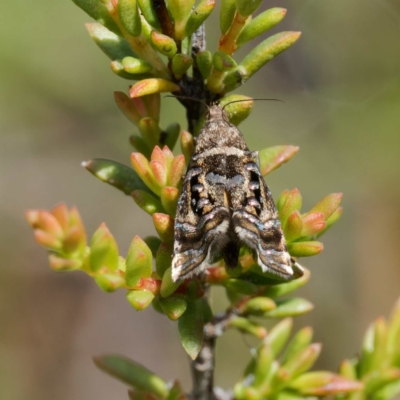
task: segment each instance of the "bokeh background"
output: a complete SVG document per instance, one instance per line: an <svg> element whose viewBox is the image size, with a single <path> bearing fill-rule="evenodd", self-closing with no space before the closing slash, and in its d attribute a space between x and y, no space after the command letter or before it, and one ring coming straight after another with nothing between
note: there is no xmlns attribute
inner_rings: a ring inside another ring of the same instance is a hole
<svg viewBox="0 0 400 400"><path fill-rule="evenodd" d="M112 75L108 60L91 41L83 26L90 19L69 0L49 1L3 0L0 21L0 220L0 253L0 398L17 400L126 399L126 387L94 368L90 357L103 353L121 353L141 362L168 380L180 378L189 389L190 381L187 359L178 341L176 325L149 309L141 313L134 311L125 299L123 291L108 295L100 291L91 279L79 273L55 274L48 269L45 251L37 246L24 219L24 211L29 208L50 208L62 201L78 207L90 236L103 220L118 240L122 255L126 252L131 239L136 234L143 236L154 233L150 218L138 209L130 198L97 180L79 166L81 161L96 157L110 158L128 164L131 150L127 139L134 129L113 103L113 90L127 90L129 82ZM306 209L329 192L344 192L342 220L324 238L325 250L320 256L302 262L312 271L312 278L301 294L317 305L313 313L295 320L298 327L310 324L315 328L315 339L324 345L318 367L335 370L341 360L358 353L363 334L369 323L379 315L387 315L400 292L400 262L398 253L400 233L400 2L384 0L297 0L277 1L265 0L262 9L278 5L289 9L287 18L272 31L299 30L304 34L295 46L274 60L237 92L254 97L278 97L287 103L257 102L252 116L240 126L253 150L279 144L298 144L302 150L291 162L269 176L268 183L276 197L284 189L298 187L302 193ZM216 382L227 389L235 382L250 354L251 343L238 334L228 333L218 344ZM174 99L164 99L162 125L175 121L185 124L183 111ZM209 49L216 50L218 10L207 24ZM213 300L217 308L222 306L223 297L217 292ZM239 60L245 54L247 47L237 54Z"/></svg>

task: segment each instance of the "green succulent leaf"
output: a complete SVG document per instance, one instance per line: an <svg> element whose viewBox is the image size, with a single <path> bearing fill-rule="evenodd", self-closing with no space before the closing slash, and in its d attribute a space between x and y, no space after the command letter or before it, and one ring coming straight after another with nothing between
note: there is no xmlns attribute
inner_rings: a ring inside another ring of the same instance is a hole
<svg viewBox="0 0 400 400"><path fill-rule="evenodd" d="M172 320L178 320L183 314L186 311L188 303L182 295L175 295L165 298L160 298L160 305L167 317Z"/></svg>
<svg viewBox="0 0 400 400"><path fill-rule="evenodd" d="M194 360L198 355L202 347L204 334L203 331L204 324L201 305L198 301L194 302L189 302L186 309L185 313L179 318L178 323L178 329L180 338L182 345L189 356Z"/></svg>
<svg viewBox="0 0 400 400"><path fill-rule="evenodd" d="M128 43L124 38L117 35L106 28L102 25L98 23L88 23L84 25L88 31L90 36L100 49L112 60L122 59L129 56L135 57L135 54L132 50Z"/></svg>
<svg viewBox="0 0 400 400"><path fill-rule="evenodd" d="M236 1L234 0L221 0L220 19L220 27L222 34L226 34L229 30L231 26L235 16L236 10Z"/></svg>
<svg viewBox="0 0 400 400"><path fill-rule="evenodd" d="M129 286L135 286L139 282L140 278L146 278L151 276L152 272L152 253L150 249L147 245L139 236L135 236L130 245L126 259L126 281Z"/></svg>
<svg viewBox="0 0 400 400"><path fill-rule="evenodd" d="M94 357L94 362L99 368L105 372L126 383L132 387L141 390L151 393L158 397L166 398L168 394L168 387L165 381L140 364L126 358L119 356L111 355Z"/></svg>
<svg viewBox="0 0 400 400"><path fill-rule="evenodd" d="M117 243L105 224L101 224L94 234L91 240L90 249L90 266L91 270L95 272L100 271L103 267L110 271L114 271L118 269L118 262L119 256Z"/></svg>
<svg viewBox="0 0 400 400"><path fill-rule="evenodd" d="M277 307L275 309L268 312L263 315L272 318L282 318L290 316L296 316L304 314L312 310L314 306L310 302L304 299L300 298L291 298L293 299L276 300Z"/></svg>
<svg viewBox="0 0 400 400"><path fill-rule="evenodd" d="M108 29L118 35L122 35L117 25L112 18L109 13L106 6L102 2L98 0L72 0L75 4L95 20Z"/></svg>
<svg viewBox="0 0 400 400"><path fill-rule="evenodd" d="M142 190L151 193L151 192L133 169L117 162L105 159L94 159L82 163L82 166L99 179L115 187L129 196L134 190Z"/></svg>
<svg viewBox="0 0 400 400"><path fill-rule="evenodd" d="M239 13L243 16L249 16L252 14L258 9L262 2L262 0L236 0L236 7Z"/></svg>
<svg viewBox="0 0 400 400"><path fill-rule="evenodd" d="M283 20L286 14L287 9L275 7L267 10L263 12L256 17L244 26L239 35L236 41L237 45L240 46L254 39L273 27Z"/></svg>

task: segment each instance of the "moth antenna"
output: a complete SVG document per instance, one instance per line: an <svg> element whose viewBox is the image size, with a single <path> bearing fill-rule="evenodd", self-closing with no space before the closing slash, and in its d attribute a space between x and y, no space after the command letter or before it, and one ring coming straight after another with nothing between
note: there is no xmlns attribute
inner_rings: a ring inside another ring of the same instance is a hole
<svg viewBox="0 0 400 400"><path fill-rule="evenodd" d="M174 98L183 99L187 100L196 101L205 105L208 110L209 108L208 104L204 101L203 100L188 96L174 95L167 95L163 97L165 98L170 97Z"/></svg>
<svg viewBox="0 0 400 400"><path fill-rule="evenodd" d="M287 103L283 100L274 98L261 98L253 99L251 98L249 99L235 100L228 103L223 106L222 109L224 109L229 105L233 103L241 102L252 101L276 101L284 103Z"/></svg>

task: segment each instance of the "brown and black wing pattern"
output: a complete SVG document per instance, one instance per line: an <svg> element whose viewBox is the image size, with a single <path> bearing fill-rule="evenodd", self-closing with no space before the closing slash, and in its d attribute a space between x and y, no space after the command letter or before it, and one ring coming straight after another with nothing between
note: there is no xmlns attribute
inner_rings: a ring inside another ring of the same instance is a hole
<svg viewBox="0 0 400 400"><path fill-rule="evenodd" d="M256 252L258 263L264 272L274 274L284 279L290 280L302 274L300 267L291 259L287 250L278 214L270 192L255 161L255 155L249 151L241 133L234 125L230 124L224 111L220 106L214 105L209 110L205 126L200 133L184 181L181 195L178 202L174 233L174 253L172 263L172 277L175 281L196 275L208 268L216 251L220 252L228 268L235 267L238 262L240 243L246 244Z"/></svg>
<svg viewBox="0 0 400 400"><path fill-rule="evenodd" d="M233 210L232 221L236 233L241 241L257 252L258 263L264 272L268 272L277 275L282 278L289 280L294 278L294 272L292 267L293 261L288 253L277 210L270 191L267 186L254 159L254 155L250 152L244 154L241 160L245 184L240 188L235 188L229 192L232 198Z"/></svg>

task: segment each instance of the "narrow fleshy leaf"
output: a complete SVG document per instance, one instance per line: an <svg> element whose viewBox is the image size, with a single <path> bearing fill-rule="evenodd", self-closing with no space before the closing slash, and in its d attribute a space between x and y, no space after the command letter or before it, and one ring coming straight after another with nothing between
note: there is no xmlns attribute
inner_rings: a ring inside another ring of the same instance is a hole
<svg viewBox="0 0 400 400"><path fill-rule="evenodd" d="M69 226L69 212L67 207L63 202L52 209L50 213L54 216L60 225L63 231L65 232L68 230Z"/></svg>
<svg viewBox="0 0 400 400"><path fill-rule="evenodd" d="M180 154L175 157L174 158L171 164L171 165L167 181L169 186L174 187L179 187L181 183L181 181L185 166L185 159L184 155Z"/></svg>
<svg viewBox="0 0 400 400"><path fill-rule="evenodd" d="M291 380L299 376L305 372L312 367L319 355L322 347L320 343L315 343L310 345L295 355L282 366L277 373L277 380L286 382Z"/></svg>
<svg viewBox="0 0 400 400"><path fill-rule="evenodd" d="M85 26L89 34L93 40L102 51L112 60L122 59L125 57L130 56L135 57L135 55L128 43L123 37L117 35L106 28L102 25L98 23L86 23Z"/></svg>
<svg viewBox="0 0 400 400"><path fill-rule="evenodd" d="M172 257L172 246L161 242L156 255L156 269L159 276L162 277L167 269L171 267Z"/></svg>
<svg viewBox="0 0 400 400"><path fill-rule="evenodd" d="M236 0L236 6L239 13L244 16L249 16L255 12L258 9L262 2L262 0Z"/></svg>
<svg viewBox="0 0 400 400"><path fill-rule="evenodd" d="M276 7L267 10L258 15L246 25L241 31L236 41L238 47L254 39L273 27L283 20L286 14L287 10L283 8Z"/></svg>
<svg viewBox="0 0 400 400"><path fill-rule="evenodd" d="M269 374L272 363L274 360L274 356L275 354L268 342L264 340L264 343L260 347L257 352L257 357L255 362L254 375L254 386L259 387L265 384Z"/></svg>
<svg viewBox="0 0 400 400"><path fill-rule="evenodd" d="M77 270L75 269L80 269L82 266L82 260L76 259L70 259L61 257L55 254L50 254L48 258L50 266L53 270L59 272Z"/></svg>
<svg viewBox="0 0 400 400"><path fill-rule="evenodd" d="M131 87L130 92L130 97L133 98L151 94L155 93L168 92L180 92L180 87L176 84L170 81L164 79L154 78L150 79L144 79L138 82Z"/></svg>
<svg viewBox="0 0 400 400"><path fill-rule="evenodd" d="M304 285L309 281L310 277L310 273L306 268L304 271L304 275L300 278L289 282L271 286L264 291L263 295L273 298L280 297L292 292L296 290Z"/></svg>
<svg viewBox="0 0 400 400"><path fill-rule="evenodd" d="M94 357L94 361L97 366L98 367L105 372L135 388L151 393L161 398L166 398L168 394L168 387L166 382L156 375L140 364L120 356L109 355L107 356Z"/></svg>
<svg viewBox="0 0 400 400"><path fill-rule="evenodd" d="M203 78L206 79L208 78L211 72L212 68L212 55L210 51L206 50L197 53L196 58L197 66Z"/></svg>
<svg viewBox="0 0 400 400"><path fill-rule="evenodd" d="M161 202L164 208L171 217L174 217L176 212L177 204L179 196L179 190L173 187L172 187L167 186L162 188L161 193Z"/></svg>
<svg viewBox="0 0 400 400"><path fill-rule="evenodd" d="M291 333L293 325L293 321L292 318L285 318L273 327L270 331L266 339L271 349L276 357L277 357L283 348L286 344Z"/></svg>
<svg viewBox="0 0 400 400"><path fill-rule="evenodd" d="M100 1L96 0L71 0L79 7L91 17L105 27L116 34L122 36L120 31L117 25L109 13L106 6Z"/></svg>
<svg viewBox="0 0 400 400"><path fill-rule="evenodd" d="M161 97L160 93L156 93L154 94L153 94L141 97L143 100L145 104L146 108L146 115L147 115L152 118L159 123L160 117ZM140 98L135 98L131 100L135 101Z"/></svg>
<svg viewBox="0 0 400 400"><path fill-rule="evenodd" d="M363 386L361 382L347 379L327 371L320 371L316 372L312 372L306 373L294 380L288 387L295 389L304 395L315 396L325 396L337 394L354 392L362 390Z"/></svg>
<svg viewBox="0 0 400 400"><path fill-rule="evenodd" d="M139 11L137 3L137 0L118 0L118 12L119 18L123 26L128 33L133 36L138 36L141 32L141 24Z"/></svg>
<svg viewBox="0 0 400 400"><path fill-rule="evenodd" d="M168 244L173 243L174 237L174 221L169 215L161 213L156 213L152 215L153 219L153 223L162 241Z"/></svg>
<svg viewBox="0 0 400 400"><path fill-rule="evenodd" d="M154 236L149 236L143 239L143 240L150 249L154 258L155 258L159 248L160 247L162 242L161 241L158 237Z"/></svg>
<svg viewBox="0 0 400 400"><path fill-rule="evenodd" d="M177 282L173 282L171 272L172 274L172 267L170 267L164 272L163 277L161 285L160 293L162 297L166 298L172 295L182 283L182 281Z"/></svg>
<svg viewBox="0 0 400 400"><path fill-rule="evenodd" d="M126 259L126 283L130 286L135 286L139 281L142 278L150 277L152 273L152 255L151 251L147 245L139 236L135 236L130 245Z"/></svg>
<svg viewBox="0 0 400 400"><path fill-rule="evenodd" d="M161 190L154 178L148 161L145 156L140 153L132 153L131 160L133 168L142 180L146 185L148 189L153 192L159 195Z"/></svg>
<svg viewBox="0 0 400 400"><path fill-rule="evenodd" d="M296 333L296 334L289 343L286 350L284 355L281 360L282 364L284 364L287 362L298 353L303 350L308 346L309 346L312 340L313 335L313 331L311 327L305 327Z"/></svg>
<svg viewBox="0 0 400 400"><path fill-rule="evenodd" d="M291 256L296 257L307 257L316 255L323 251L323 245L321 242L315 241L308 241L306 242L298 242L288 243L288 250Z"/></svg>
<svg viewBox="0 0 400 400"><path fill-rule="evenodd" d="M268 62L270 61L279 54L294 44L299 38L301 34L300 32L282 32L272 36L265 40L257 46L244 58L240 64L240 66L244 68L245 74L242 78L242 82L244 82Z"/></svg>
<svg viewBox="0 0 400 400"><path fill-rule="evenodd" d="M147 290L134 290L132 291L128 291L126 295L127 299L132 306L138 311L140 311L146 309L151 303L154 298L155 297L153 293Z"/></svg>
<svg viewBox="0 0 400 400"><path fill-rule="evenodd" d="M399 379L394 382L386 385L375 393L373 399L376 400L397 400L399 395L400 395L400 379Z"/></svg>
<svg viewBox="0 0 400 400"><path fill-rule="evenodd" d="M232 95L226 96L220 100L220 106L225 107L225 111L231 123L237 126L242 122L249 116L253 109L254 103L253 99L249 97L235 94L236 95Z"/></svg>
<svg viewBox="0 0 400 400"><path fill-rule="evenodd" d="M186 400L187 398L179 382L177 381L175 381L168 395L167 400Z"/></svg>
<svg viewBox="0 0 400 400"><path fill-rule="evenodd" d="M175 295L165 298L160 298L160 304L162 309L169 319L174 320L178 320L183 314L187 308L187 302L183 296L179 295Z"/></svg>
<svg viewBox="0 0 400 400"><path fill-rule="evenodd" d="M201 25L208 17L211 13L215 6L216 2L215 0L201 0L190 13L186 23L185 32L185 36L191 36Z"/></svg>
<svg viewBox="0 0 400 400"><path fill-rule="evenodd" d="M182 54L177 54L172 58L172 62L171 67L175 78L179 80L183 77L183 76L192 65L193 63L193 59L189 56Z"/></svg>
<svg viewBox="0 0 400 400"><path fill-rule="evenodd" d="M124 57L121 62L125 71L132 74L140 74L147 73L152 71L152 66L147 62L134 57Z"/></svg>
<svg viewBox="0 0 400 400"><path fill-rule="evenodd" d="M285 225L284 230L284 235L287 242L289 242L296 239L297 238L302 235L303 229L303 221L298 210L294 210L289 216Z"/></svg>
<svg viewBox="0 0 400 400"><path fill-rule="evenodd" d="M37 243L49 249L56 250L61 250L62 246L62 241L51 234L47 232L40 229L35 229L34 232L34 237Z"/></svg>
<svg viewBox="0 0 400 400"><path fill-rule="evenodd" d="M136 190L131 193L133 199L138 206L146 212L151 215L158 212L159 213L165 211L160 200L151 194L142 190Z"/></svg>
<svg viewBox="0 0 400 400"><path fill-rule="evenodd" d="M82 163L82 166L99 179L115 187L129 196L134 190L141 190L152 193L135 171L131 168L111 160L101 159L94 159Z"/></svg>
<svg viewBox="0 0 400 400"><path fill-rule="evenodd" d="M151 149L152 148L158 144L160 140L161 129L160 128L158 122L154 119L150 117L145 117L140 120L138 126L142 136Z"/></svg>
<svg viewBox="0 0 400 400"><path fill-rule="evenodd" d="M64 235L63 228L57 218L51 213L47 211L43 210L30 210L26 212L26 219L33 229L39 229L45 232L49 235L57 239L62 239Z"/></svg>
<svg viewBox="0 0 400 400"><path fill-rule="evenodd" d="M326 196L313 207L307 214L308 215L314 213L322 213L324 216L325 220L326 220L335 212L339 205L342 199L343 195L342 193L333 193Z"/></svg>
<svg viewBox="0 0 400 400"><path fill-rule="evenodd" d="M341 364L339 369L340 375L346 378L351 379L357 379L357 366L358 360L352 359L354 360L344 360Z"/></svg>
<svg viewBox="0 0 400 400"><path fill-rule="evenodd" d="M241 331L241 332L250 334L258 338L262 339L266 337L267 333L267 332L266 328L254 322L253 322L246 318L240 317L236 317L229 321L228 325L229 327L233 327Z"/></svg>
<svg viewBox="0 0 400 400"><path fill-rule="evenodd" d="M177 123L171 123L161 134L160 142L165 144L169 149L174 149L176 143L179 137L181 129L180 130L180 125ZM165 139L164 137L163 135L165 135Z"/></svg>
<svg viewBox="0 0 400 400"><path fill-rule="evenodd" d="M222 34L226 34L231 26L236 12L236 1L234 0L221 0L220 17L220 27Z"/></svg>
<svg viewBox="0 0 400 400"><path fill-rule="evenodd" d="M289 190L284 190L281 194L276 202L276 205L279 213L280 213L283 207L290 192Z"/></svg>
<svg viewBox="0 0 400 400"><path fill-rule="evenodd" d="M184 155L186 165L188 165L192 156L194 149L194 140L192 135L188 132L184 130L182 130L180 138L180 144L182 152Z"/></svg>
<svg viewBox="0 0 400 400"><path fill-rule="evenodd" d="M174 21L181 21L187 18L193 6L194 6L195 0L169 0L168 4L170 12Z"/></svg>
<svg viewBox="0 0 400 400"><path fill-rule="evenodd" d="M236 292L247 295L254 295L256 294L258 289L256 285L250 282L244 280L238 279L230 279L223 283L227 288Z"/></svg>
<svg viewBox="0 0 400 400"><path fill-rule="evenodd" d="M326 224L324 229L317 234L317 238L321 236L323 234L337 222L340 218L343 211L343 209L342 207L338 207L334 213L326 220Z"/></svg>
<svg viewBox="0 0 400 400"><path fill-rule="evenodd" d="M282 318L290 316L295 316L305 314L313 309L313 305L308 301L304 299L300 298L294 298L290 299L278 300L276 302L277 307L275 309L263 314L267 317L272 318Z"/></svg>
<svg viewBox="0 0 400 400"><path fill-rule="evenodd" d="M148 144L141 136L136 135L132 135L128 138L130 143L136 151L143 154L146 158L150 158L151 152L150 148Z"/></svg>
<svg viewBox="0 0 400 400"><path fill-rule="evenodd" d="M154 29L151 33L150 39L153 46L158 52L168 57L168 58L172 58L177 52L177 46L175 40L155 30Z"/></svg>
<svg viewBox="0 0 400 400"><path fill-rule="evenodd" d="M203 316L201 310L199 302L189 302L186 309L185 313L179 318L178 323L178 329L181 342L185 350L188 354L193 360L197 357L202 347L204 334L203 330L204 326Z"/></svg>
<svg viewBox="0 0 400 400"><path fill-rule="evenodd" d="M273 309L276 307L274 301L266 297L254 297L246 302L240 307L240 311L245 314L259 315L263 315L264 313Z"/></svg>
<svg viewBox="0 0 400 400"><path fill-rule="evenodd" d="M150 167L154 178L157 184L160 188L160 191L167 183L167 171L166 166L159 162L160 161L151 160L150 163Z"/></svg>
<svg viewBox="0 0 400 400"><path fill-rule="evenodd" d="M138 125L140 120L142 116L135 106L132 101L124 92L123 92L118 91L114 92L114 98L117 105L127 118L136 125Z"/></svg>
<svg viewBox="0 0 400 400"><path fill-rule="evenodd" d="M287 195L284 203L281 207L279 211L279 217L283 228L284 228L289 217L295 209L296 210L300 211L302 204L302 197L298 189L296 188L291 191Z"/></svg>
<svg viewBox="0 0 400 400"><path fill-rule="evenodd" d="M118 59L111 62L110 67L111 65L111 70L118 76L124 79L131 80L141 80L139 81L152 77L152 74L150 73L133 74L126 72L122 63L122 60Z"/></svg>
<svg viewBox="0 0 400 400"><path fill-rule="evenodd" d="M308 236L313 235L320 232L325 228L326 224L324 220L324 214L316 212L310 214L308 214L302 219L303 224L301 232L301 236Z"/></svg>
<svg viewBox="0 0 400 400"><path fill-rule="evenodd" d="M221 51L218 51L214 54L213 59L213 65L216 70L222 72L228 72L236 68L237 64L234 59L230 56Z"/></svg>
<svg viewBox="0 0 400 400"><path fill-rule="evenodd" d="M400 368L387 368L379 371L373 371L369 376L365 377L364 381L365 387L365 393L372 394L377 391L381 389L385 386L397 380L400 380Z"/></svg>
<svg viewBox="0 0 400 400"><path fill-rule="evenodd" d="M268 147L260 151L259 150L260 170L263 176L265 176L282 165L288 161L298 152L299 148L296 146L283 145L279 146Z"/></svg>
<svg viewBox="0 0 400 400"><path fill-rule="evenodd" d="M90 267L92 271L96 272L105 267L110 271L114 271L118 269L118 260L119 256L117 243L105 224L103 222L96 231L93 236L91 240L90 249Z"/></svg>
<svg viewBox="0 0 400 400"><path fill-rule="evenodd" d="M125 279L121 276L117 274L112 274L106 273L104 274L96 275L94 279L95 279L96 283L100 288L102 290L105 292L109 293L113 292L122 287L125 285Z"/></svg>
<svg viewBox="0 0 400 400"><path fill-rule="evenodd" d="M157 15L154 9L153 2L152 0L137 0L138 2L139 7L145 19L152 27L159 28L160 25L158 20Z"/></svg>

